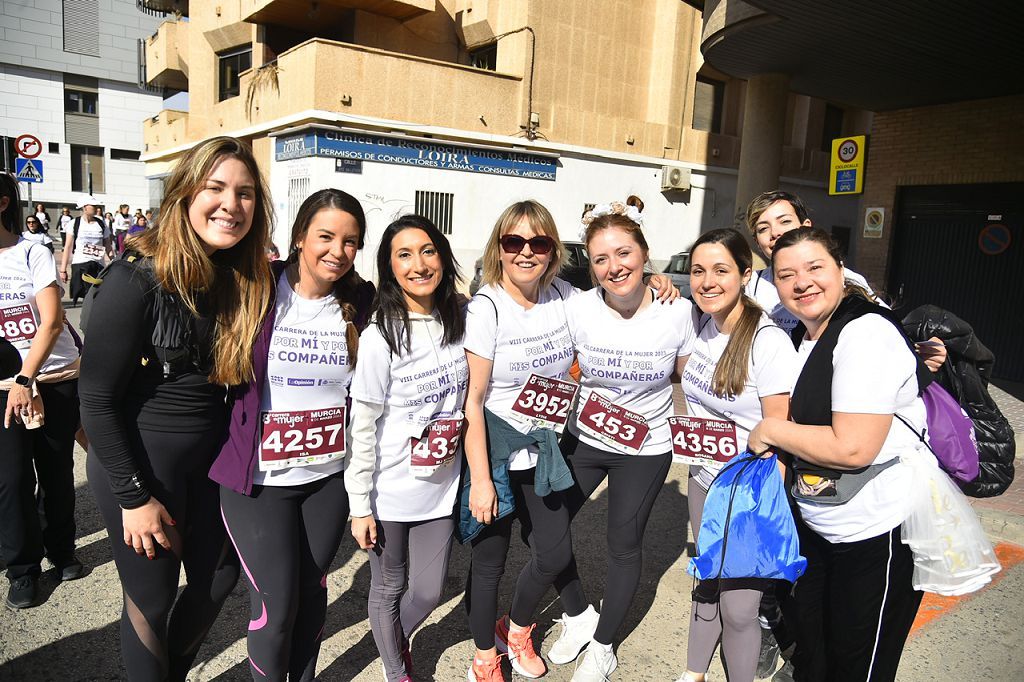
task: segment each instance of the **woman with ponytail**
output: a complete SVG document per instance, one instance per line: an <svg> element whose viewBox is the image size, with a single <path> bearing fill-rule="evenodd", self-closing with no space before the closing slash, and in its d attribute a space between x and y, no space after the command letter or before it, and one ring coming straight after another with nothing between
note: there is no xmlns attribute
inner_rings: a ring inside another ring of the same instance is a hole
<svg viewBox="0 0 1024 682"><path fill-rule="evenodd" d="M796 354L788 337L743 290L752 275L752 253L744 237L732 228L714 230L701 236L691 249L691 290L700 313L697 325L697 338L683 373L682 385L690 417L715 422L717 428L704 431L727 434L733 447L708 447L709 436L705 435L698 453L744 453L749 431L764 417L787 418L790 390L798 372ZM732 682L753 682L762 638L757 614L763 590L773 589L769 581L757 579L719 580L721 591L696 589L694 595L716 591L715 598L692 601L687 656L687 672L679 682L703 682L719 640ZM703 465L691 465L688 487L689 516L696 543L708 489L726 458L720 457Z"/></svg>
<svg viewBox="0 0 1024 682"><path fill-rule="evenodd" d="M121 626L122 657L129 680L184 680L206 634L238 578L238 566L219 516L217 488L206 475L225 433L228 414L226 386L248 383L253 373L253 347L271 298L271 278L263 249L272 225L273 207L250 147L235 138L219 137L198 144L185 154L168 179L159 227L134 239L127 256L110 264L93 299L81 367L80 390L82 422L89 436L88 477L110 537L124 598ZM181 565L186 568L187 586L178 594Z"/></svg>
<svg viewBox="0 0 1024 682"><path fill-rule="evenodd" d="M337 189L324 189L305 199L292 227L289 258L272 263L276 294L253 350L253 378L235 390L229 436L209 476L221 484L221 505L226 529L237 550L250 592L253 619L248 628L248 650L252 677L257 680L313 680L327 608L326 574L339 546L349 512L343 472L346 453L348 387L356 361L359 329L366 319L374 287L361 279L353 267L355 255L364 244L366 225L363 209L354 197Z"/></svg>

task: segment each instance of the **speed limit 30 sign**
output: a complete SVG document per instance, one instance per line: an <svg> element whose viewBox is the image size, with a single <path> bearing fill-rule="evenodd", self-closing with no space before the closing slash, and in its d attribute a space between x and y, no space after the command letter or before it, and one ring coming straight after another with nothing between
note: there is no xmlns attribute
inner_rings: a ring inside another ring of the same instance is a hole
<svg viewBox="0 0 1024 682"><path fill-rule="evenodd" d="M856 194L862 193L864 173L864 155L866 136L850 136L832 140L832 150L830 164L829 195Z"/></svg>

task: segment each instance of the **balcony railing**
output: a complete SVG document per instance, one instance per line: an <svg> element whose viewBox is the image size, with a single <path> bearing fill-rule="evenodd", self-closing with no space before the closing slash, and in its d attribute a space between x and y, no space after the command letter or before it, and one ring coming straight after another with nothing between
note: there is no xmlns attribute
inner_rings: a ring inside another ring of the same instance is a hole
<svg viewBox="0 0 1024 682"><path fill-rule="evenodd" d="M138 10L151 16L161 17L169 14L176 13L187 17L189 14L189 0L136 0L136 6Z"/></svg>

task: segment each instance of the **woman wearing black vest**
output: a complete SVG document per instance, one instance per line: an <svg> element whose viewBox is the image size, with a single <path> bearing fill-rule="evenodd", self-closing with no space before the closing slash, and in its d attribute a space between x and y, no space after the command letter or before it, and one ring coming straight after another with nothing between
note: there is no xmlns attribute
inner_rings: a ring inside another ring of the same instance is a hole
<svg viewBox="0 0 1024 682"><path fill-rule="evenodd" d="M227 431L226 387L248 382L253 373L253 345L269 306L273 285L264 251L274 216L269 194L249 146L231 137L217 137L197 145L184 155L167 181L159 226L131 240L132 257L116 260L106 272L93 300L83 355L80 386L82 420L91 442L88 460L88 480L105 521L125 601L120 626L122 656L128 680L184 680L206 634L238 578L238 562L222 522L217 485L207 475ZM178 593L179 575L184 565L187 586Z"/></svg>
<svg viewBox="0 0 1024 682"><path fill-rule="evenodd" d="M804 366L791 395L791 421L766 417L749 436L748 446L754 453L774 448L792 454L792 492L798 506L801 553L808 558L808 569L794 587L792 616L798 642L793 661L797 680L878 682L894 680L902 650L923 595L912 584L913 563L911 550L901 542L901 527L909 512L906 502L914 482L912 472L900 458L921 445L915 432L893 417L898 414L920 432L925 426L925 407L919 396L919 372L927 373L897 329L890 312L870 301L861 288L847 282L838 248L826 232L813 228L800 228L782 235L771 254L776 284L783 304L800 322L792 334Z"/></svg>

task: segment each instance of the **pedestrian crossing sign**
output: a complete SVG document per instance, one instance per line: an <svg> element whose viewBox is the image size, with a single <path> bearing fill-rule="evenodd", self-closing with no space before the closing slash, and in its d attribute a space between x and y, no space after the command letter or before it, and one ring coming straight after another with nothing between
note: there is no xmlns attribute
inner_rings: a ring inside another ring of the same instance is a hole
<svg viewBox="0 0 1024 682"><path fill-rule="evenodd" d="M43 162L39 159L16 158L16 180L23 182L33 182L37 183L43 181Z"/></svg>

